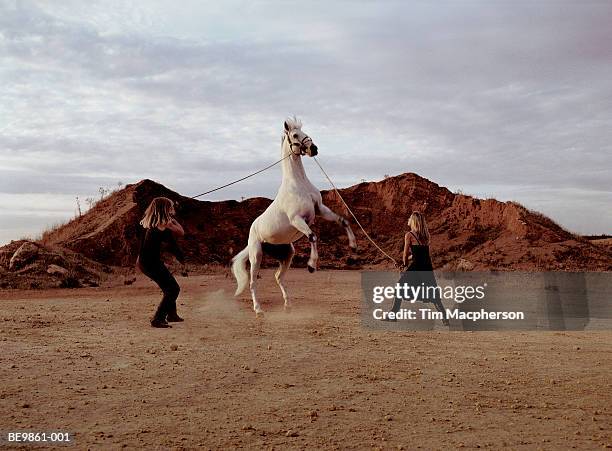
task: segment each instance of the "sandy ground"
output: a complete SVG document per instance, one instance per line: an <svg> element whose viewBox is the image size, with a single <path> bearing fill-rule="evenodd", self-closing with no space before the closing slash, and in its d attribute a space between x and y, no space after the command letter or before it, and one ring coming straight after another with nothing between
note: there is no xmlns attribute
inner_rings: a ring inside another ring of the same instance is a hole
<svg viewBox="0 0 612 451"><path fill-rule="evenodd" d="M187 321L168 330L152 329L147 321L159 299L158 289L141 275L133 286L93 289L0 292L0 431L64 431L73 433L77 449L145 448L150 449L236 448L326 448L439 449L456 447L501 449L598 449L612 446L612 332L503 332L392 332L365 330L360 322L359 272L323 271L313 275L296 268L289 273L288 284L296 302L292 314L285 314L270 270L263 271L259 290L267 313L264 319L256 319L246 298L232 300L233 282L222 274L178 279L182 287L180 311Z"/></svg>

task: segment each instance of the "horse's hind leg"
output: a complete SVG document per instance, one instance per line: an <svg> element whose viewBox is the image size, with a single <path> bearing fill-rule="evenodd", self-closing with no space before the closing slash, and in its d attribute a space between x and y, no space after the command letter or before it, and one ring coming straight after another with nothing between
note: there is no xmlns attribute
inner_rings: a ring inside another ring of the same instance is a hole
<svg viewBox="0 0 612 451"><path fill-rule="evenodd" d="M278 285L282 293L284 301L284 307L285 311L289 311L291 309L291 305L286 288L284 285L284 277L286 272L290 268L295 251L294 247L291 243L290 246L289 254L279 262L279 268L275 274L275 278Z"/></svg>
<svg viewBox="0 0 612 451"><path fill-rule="evenodd" d="M263 314L263 311L257 299L256 290L257 277L261 262L263 257L262 246L260 242L255 241L249 244L250 277L250 288L253 304L253 308L255 312L258 316Z"/></svg>
<svg viewBox="0 0 612 451"><path fill-rule="evenodd" d="M355 236L347 220L343 217L339 215L334 212L321 202L318 206L319 212L322 218L328 221L335 222L339 224L344 227L348 237L349 241L349 245L351 249L356 250L357 248Z"/></svg>

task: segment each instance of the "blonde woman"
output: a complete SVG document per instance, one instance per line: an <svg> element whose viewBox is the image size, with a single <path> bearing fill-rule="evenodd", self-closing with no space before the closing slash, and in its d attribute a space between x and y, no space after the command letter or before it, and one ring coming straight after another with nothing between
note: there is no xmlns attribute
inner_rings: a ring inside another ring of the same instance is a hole
<svg viewBox="0 0 612 451"><path fill-rule="evenodd" d="M175 217L176 213L174 201L164 197L159 197L152 200L146 211L140 223L145 230L143 236L137 261L137 267L160 287L163 292L163 297L151 322L151 327L162 328L172 327L167 322L180 322L184 320L177 313L176 300L180 292L180 288L176 280L161 259L161 247L163 242L167 242L170 246L170 250L180 263L184 263L184 257L174 238L184 236L184 230Z"/></svg>
<svg viewBox="0 0 612 451"><path fill-rule="evenodd" d="M420 212L416 211L411 214L408 223L409 229L404 238L404 247L402 260L404 271L399 281L400 285L407 284L411 286L437 287L437 283L435 277L431 260L429 247L430 243L430 235L425 218ZM433 298L422 297L418 299L422 302L432 302L438 311L443 314L443 324L448 326L449 324L445 310L439 297L434 296ZM394 313L400 310L402 298L396 298L392 310Z"/></svg>

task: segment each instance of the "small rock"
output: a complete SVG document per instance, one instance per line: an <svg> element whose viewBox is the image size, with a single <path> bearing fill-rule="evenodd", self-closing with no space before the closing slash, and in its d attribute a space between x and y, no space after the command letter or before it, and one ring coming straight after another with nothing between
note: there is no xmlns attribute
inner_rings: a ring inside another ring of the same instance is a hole
<svg viewBox="0 0 612 451"><path fill-rule="evenodd" d="M11 258L9 264L9 269L14 270L19 269L32 260L38 255L39 249L37 245L30 241L26 241L17 249Z"/></svg>
<svg viewBox="0 0 612 451"><path fill-rule="evenodd" d="M460 258L457 264L456 270L459 271L470 271L474 269L474 264L466 259Z"/></svg>
<svg viewBox="0 0 612 451"><path fill-rule="evenodd" d="M50 265L49 265L47 269L47 273L51 275L56 275L63 276L68 274L70 272L66 269L58 265L52 264Z"/></svg>
<svg viewBox="0 0 612 451"><path fill-rule="evenodd" d="M296 431L288 430L285 435L288 437L295 437L299 436L299 433Z"/></svg>
<svg viewBox="0 0 612 451"><path fill-rule="evenodd" d="M170 350L173 351L177 351L178 349L178 345L174 344L173 343L170 347Z"/></svg>

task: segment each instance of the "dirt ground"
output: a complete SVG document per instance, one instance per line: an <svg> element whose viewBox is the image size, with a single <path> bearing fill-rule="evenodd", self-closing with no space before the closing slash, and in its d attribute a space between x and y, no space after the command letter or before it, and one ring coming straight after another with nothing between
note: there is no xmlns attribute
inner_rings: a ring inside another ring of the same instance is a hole
<svg viewBox="0 0 612 451"><path fill-rule="evenodd" d="M352 448L413 449L477 448L542 449L598 449L612 446L612 332L449 332L442 329L430 332L369 331L361 326L359 272L322 271L312 275L301 269L292 269L287 280L296 307L286 315L270 269L262 272L260 292L266 317L256 320L247 298L233 299L234 282L223 274L178 278L182 288L179 311L187 321L165 330L151 328L147 322L160 297L158 289L141 275L134 285L66 290L0 291L0 431L63 431L73 433L77 449L144 448L148 449L241 448L261 449Z"/></svg>

